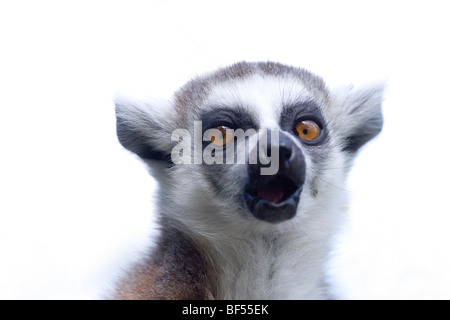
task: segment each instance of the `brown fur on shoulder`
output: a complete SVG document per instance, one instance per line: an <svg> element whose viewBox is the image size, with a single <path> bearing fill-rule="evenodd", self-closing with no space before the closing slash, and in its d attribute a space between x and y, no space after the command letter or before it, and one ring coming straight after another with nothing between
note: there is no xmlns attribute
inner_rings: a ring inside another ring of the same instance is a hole
<svg viewBox="0 0 450 320"><path fill-rule="evenodd" d="M119 284L117 288L113 299L148 300L154 300L158 299L169 300L193 300L208 299L207 280L205 263L193 242L180 232L174 229L168 229L161 233L161 237L157 248L148 258L136 265L126 277Z"/></svg>

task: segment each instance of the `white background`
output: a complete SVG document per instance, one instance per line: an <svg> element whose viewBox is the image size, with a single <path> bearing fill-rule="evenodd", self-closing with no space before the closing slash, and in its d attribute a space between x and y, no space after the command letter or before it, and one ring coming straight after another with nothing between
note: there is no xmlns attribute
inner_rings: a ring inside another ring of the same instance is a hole
<svg viewBox="0 0 450 320"><path fill-rule="evenodd" d="M152 227L152 191L155 184L139 161L120 146L116 139L113 97L116 91L136 97L170 97L171 93L192 77L241 60L270 60L307 68L325 79L330 86L387 79L388 85L384 107L385 125L384 132L361 153L349 181L352 202L349 212L351 228L341 239L340 256L333 261L332 276L334 291L343 299L393 299L450 298L450 212L448 203L449 159L448 147L450 27L449 8L445 1L229 1L129 1L5 1L0 4L0 299L100 299L119 271L145 247Z"/></svg>

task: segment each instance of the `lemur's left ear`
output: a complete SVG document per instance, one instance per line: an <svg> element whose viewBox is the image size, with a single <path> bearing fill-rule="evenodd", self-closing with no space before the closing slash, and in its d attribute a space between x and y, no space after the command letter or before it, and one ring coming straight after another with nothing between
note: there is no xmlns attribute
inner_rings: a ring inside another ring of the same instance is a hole
<svg viewBox="0 0 450 320"><path fill-rule="evenodd" d="M331 121L335 123L334 127L338 130L344 141L343 150L352 153L356 152L360 147L373 138L381 131L383 124L383 118L381 109L385 88L385 82L377 82L357 88L350 86L343 88L338 88L331 91L332 101L332 106L330 111Z"/></svg>
<svg viewBox="0 0 450 320"><path fill-rule="evenodd" d="M120 142L125 148L135 153L143 159L160 162L170 162L170 151L172 147L170 138L173 130L173 124L170 112L171 108L170 102L165 100L157 100L149 102L134 100L124 96L116 96L115 101L117 125L117 135Z"/></svg>

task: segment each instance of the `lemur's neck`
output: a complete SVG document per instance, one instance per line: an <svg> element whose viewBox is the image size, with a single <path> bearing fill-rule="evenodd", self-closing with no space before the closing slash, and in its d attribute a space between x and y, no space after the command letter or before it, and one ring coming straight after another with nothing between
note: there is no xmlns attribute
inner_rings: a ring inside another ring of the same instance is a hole
<svg viewBox="0 0 450 320"><path fill-rule="evenodd" d="M250 233L245 236L231 239L222 238L215 241L208 241L204 239L198 239L194 242L205 262L209 291L210 295L216 299L314 299L323 298L322 285L323 268L325 263L327 247L323 242L304 237L291 231L284 233Z"/></svg>
<svg viewBox="0 0 450 320"><path fill-rule="evenodd" d="M198 299L317 299L326 297L322 294L321 279L328 249L326 232L320 232L316 238L302 231L262 232L249 231L232 237L219 233L220 237L208 238L204 236L194 235L185 228L176 227L172 224L163 223L157 244L148 258L136 265L131 273L124 280L119 282L113 298L124 299L181 299L185 300Z"/></svg>

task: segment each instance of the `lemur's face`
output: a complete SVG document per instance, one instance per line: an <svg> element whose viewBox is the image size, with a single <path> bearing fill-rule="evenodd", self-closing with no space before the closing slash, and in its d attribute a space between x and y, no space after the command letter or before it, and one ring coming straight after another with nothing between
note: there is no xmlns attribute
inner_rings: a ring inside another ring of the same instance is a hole
<svg viewBox="0 0 450 320"><path fill-rule="evenodd" d="M272 223L278 223L293 218L296 214L300 199L317 196L317 174L334 156L330 141L328 123L321 109L326 102L326 93L315 98L301 82L294 79L272 76L253 75L242 79L226 81L214 87L202 101L195 116L189 119L192 126L192 120L202 121L203 155L210 155L208 148L212 148L217 161L210 165L204 163L200 169L209 189L214 191L216 197L221 197L223 202L231 202L242 217L255 218ZM220 130L216 134L210 133L210 129ZM227 163L227 153L232 155Z"/></svg>
<svg viewBox="0 0 450 320"><path fill-rule="evenodd" d="M303 70L270 63L250 64L242 63L219 71L212 75L194 80L178 91L173 102L167 103L162 107L140 103L117 102L118 136L123 145L146 160L162 183L165 200L173 203L173 216L177 219L198 224L200 220L212 221L216 224L256 222L274 224L297 220L334 205L337 193L342 192L349 165L359 147L376 135L381 129L382 119L380 110L382 86L355 90L349 89L330 93L321 79Z"/></svg>

